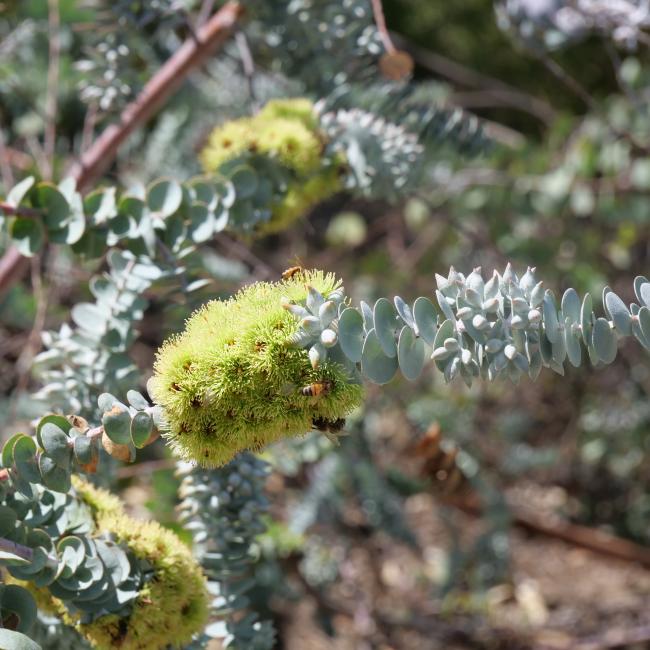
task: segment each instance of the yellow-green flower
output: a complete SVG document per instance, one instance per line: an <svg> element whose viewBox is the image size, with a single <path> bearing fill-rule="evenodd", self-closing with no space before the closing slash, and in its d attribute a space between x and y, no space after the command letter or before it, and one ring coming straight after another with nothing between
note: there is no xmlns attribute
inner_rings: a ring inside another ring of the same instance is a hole
<svg viewBox="0 0 650 650"><path fill-rule="evenodd" d="M251 128L251 118L242 118L237 120L229 121L213 130L206 145L200 154L201 162L205 170L212 172L217 171L223 163L236 157L245 151L249 150L253 141L253 128Z"/></svg>
<svg viewBox="0 0 650 650"><path fill-rule="evenodd" d="M271 100L256 116L237 119L216 127L209 137L206 145L199 155L205 173L216 173L227 163L231 166L240 160L243 165L256 166L255 156L262 156L276 161L286 173L271 199L271 219L259 225L258 232L268 233L282 231L294 220L305 215L319 202L342 190L341 169L343 162L340 158L333 159L324 155L325 141L313 103L303 98Z"/></svg>
<svg viewBox="0 0 650 650"><path fill-rule="evenodd" d="M88 624L80 624L78 615L69 613L63 601L52 596L46 587L38 589L28 582L23 583L34 595L40 609L59 616L66 624L71 625L94 646L102 650L117 648L124 650L161 650L168 647L181 647L189 642L193 635L202 631L208 621L209 599L204 576L190 549L172 532L162 527L156 522L135 520L126 514L119 499L106 491L95 487L77 476L73 476L73 485L78 496L91 508L98 535L109 531L118 543L124 543L135 557L146 562L153 571L152 579L145 583L134 603L130 616L126 618L115 615L105 615Z"/></svg>
<svg viewBox="0 0 650 650"><path fill-rule="evenodd" d="M344 417L362 402L362 387L350 379L348 370L330 359L313 369L306 350L296 347L292 338L300 329L300 322L282 306L283 299L305 304L308 284L326 297L340 287L340 282L332 275L317 271L308 271L281 282L252 284L227 301L212 301L198 310L189 318L184 332L169 339L158 352L154 375L149 386L152 397L163 409L167 430L164 435L177 455L205 466L218 466L226 463L244 449L258 450L278 439L303 434L312 429L314 420L334 421ZM316 397L303 394L303 388L319 382L325 383L329 389Z"/></svg>
<svg viewBox="0 0 650 650"><path fill-rule="evenodd" d="M291 98L289 99L278 99L270 100L261 110L259 115L267 119L280 118L286 118L299 120L309 129L313 131L318 130L318 121L313 102L305 98Z"/></svg>

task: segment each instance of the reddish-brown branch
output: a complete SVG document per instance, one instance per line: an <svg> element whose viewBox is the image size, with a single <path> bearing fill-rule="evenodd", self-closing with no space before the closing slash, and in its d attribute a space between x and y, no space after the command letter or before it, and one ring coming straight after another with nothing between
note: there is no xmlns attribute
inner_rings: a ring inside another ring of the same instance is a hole
<svg viewBox="0 0 650 650"><path fill-rule="evenodd" d="M14 206L6 202L0 201L0 214L21 216L30 217L35 217L43 215L43 211L36 208L32 208L20 206Z"/></svg>
<svg viewBox="0 0 650 650"><path fill-rule="evenodd" d="M77 187L82 190L99 178L112 163L120 146L134 131L145 123L159 110L162 105L182 84L190 72L200 66L220 47L231 34L237 22L243 13L243 9L238 3L230 2L223 7L204 25L198 31L194 37L190 37L146 85L135 101L125 108L118 123L108 127L87 151L83 153L80 163L72 169L71 175L77 179Z"/></svg>
<svg viewBox="0 0 650 650"><path fill-rule="evenodd" d="M621 538L590 527L573 524L558 516L541 515L511 504L509 508L513 524L534 533L562 540L570 544L588 549L594 552L627 561L635 562L650 568L650 549ZM481 508L476 498L458 498L450 497L442 499L444 502L470 514L477 515L481 514Z"/></svg>
<svg viewBox="0 0 650 650"><path fill-rule="evenodd" d="M78 190L83 190L98 179L114 162L118 149L133 132L147 122L182 84L191 71L199 67L219 48L232 33L238 21L244 13L242 6L235 2L230 2L225 5L191 37L181 47L150 80L136 99L125 108L118 122L108 127L86 152L82 153L80 162L73 167L70 174L76 179ZM16 248L12 246L0 260L0 296L21 279L29 264Z"/></svg>
<svg viewBox="0 0 650 650"><path fill-rule="evenodd" d="M386 24L383 8L381 0L372 0L372 7L376 26L383 44L387 52L391 53L395 51L396 49L393 43Z"/></svg>

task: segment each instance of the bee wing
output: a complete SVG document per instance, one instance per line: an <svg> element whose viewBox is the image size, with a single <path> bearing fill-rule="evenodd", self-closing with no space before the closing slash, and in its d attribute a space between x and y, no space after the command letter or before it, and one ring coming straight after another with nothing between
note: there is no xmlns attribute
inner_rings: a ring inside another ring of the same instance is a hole
<svg viewBox="0 0 650 650"><path fill-rule="evenodd" d="M287 396L293 393L298 392L299 388L298 385L292 382L285 382L280 388L280 395Z"/></svg>

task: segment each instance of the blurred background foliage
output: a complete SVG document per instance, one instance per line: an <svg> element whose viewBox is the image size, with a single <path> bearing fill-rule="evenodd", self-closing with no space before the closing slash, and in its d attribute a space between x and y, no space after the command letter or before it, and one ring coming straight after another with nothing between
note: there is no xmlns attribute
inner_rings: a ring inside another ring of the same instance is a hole
<svg viewBox="0 0 650 650"><path fill-rule="evenodd" d="M428 375L413 385L398 379L382 390L370 386L364 409L347 422L350 434L337 449L316 433L263 452L273 469L266 485L271 505L267 531L260 537L252 604L262 618L275 621L281 647L330 647L329 634L341 648L527 647L536 634L554 630L560 646L569 635L598 635L609 627L633 626L647 617L650 575L628 564L577 552L574 546L513 526L520 508L613 534L647 548L650 544L650 365L632 343L607 370L571 369L563 379L545 371L536 383L448 386ZM336 194L285 231L253 242L221 237L201 248L199 265L209 284L191 295L171 295L155 288L131 354L146 380L156 347L204 300L226 296L252 280L276 278L293 263L337 271L355 300L397 294L409 299L433 293L433 275L452 265L461 270L502 268L509 259L522 271L530 264L558 295L569 286L598 295L606 282L629 301L631 279L650 267L650 66L647 43L630 50L596 32L553 52L529 47L511 31L500 29L491 3L478 1L384 0L385 16L397 46L412 54L420 102L447 109L462 107L481 118L491 144L477 157L431 145L423 180L407 199L394 202ZM111 121L169 55L190 35L202 8L199 2L117 2L60 0L54 152L47 155L52 103L46 92L51 43L47 3L3 1L0 16L0 112L2 185L30 174L57 179L94 134ZM188 81L150 125L130 139L108 177L129 187L164 174L184 179L200 171L198 154L213 126L256 111L269 97L305 95L317 100L331 90L332 78L303 74L312 54L306 45L300 57L263 38L261 27L283 24L270 8L264 22L250 24L247 44L239 37ZM86 283L103 261L80 264L67 250L56 249L32 263L32 277L0 299L0 428L6 437L37 415L29 395L40 387L30 370L44 329L59 329L73 304L88 298ZM163 444L147 447L134 467L114 466L109 480L135 513L182 531L174 511L179 480ZM345 106L356 93L356 104L381 113L378 71L369 62L360 81L333 103ZM450 503L462 485L477 496L484 513L479 518ZM419 442L431 430L442 440L442 452L428 455ZM445 492L457 465L464 477Z"/></svg>

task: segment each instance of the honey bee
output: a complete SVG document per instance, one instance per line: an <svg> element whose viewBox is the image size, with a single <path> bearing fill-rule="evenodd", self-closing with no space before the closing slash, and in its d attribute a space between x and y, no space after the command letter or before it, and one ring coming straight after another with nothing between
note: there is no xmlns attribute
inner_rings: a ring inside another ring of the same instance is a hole
<svg viewBox="0 0 650 650"><path fill-rule="evenodd" d="M297 265L289 268L282 272L282 276L281 276L283 280L287 280L293 278L295 275L304 273L304 269L301 265Z"/></svg>
<svg viewBox="0 0 650 650"><path fill-rule="evenodd" d="M333 382L326 380L318 381L311 384L303 387L300 392L303 396L314 397L321 397L326 395L330 393L333 387Z"/></svg>
<svg viewBox="0 0 650 650"><path fill-rule="evenodd" d="M340 445L339 437L346 434L342 432L344 425L345 427L346 420L342 418L339 418L335 420L331 420L321 417L315 417L312 421L313 429L325 435L332 444L336 445Z"/></svg>
<svg viewBox="0 0 650 650"><path fill-rule="evenodd" d="M337 434L342 430L345 425L346 421L344 418L339 418L335 420L331 420L321 417L316 417L311 421L315 430Z"/></svg>

